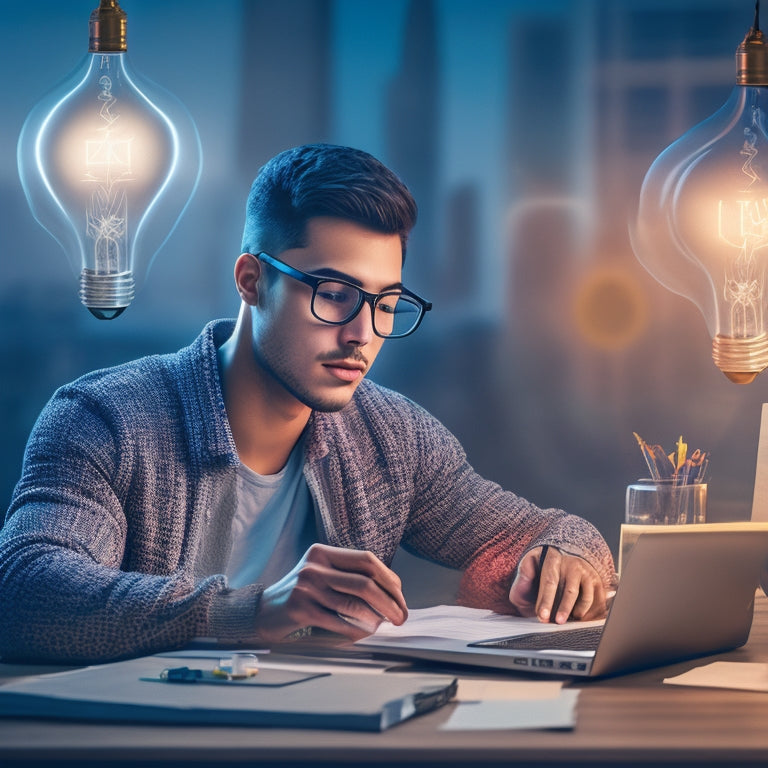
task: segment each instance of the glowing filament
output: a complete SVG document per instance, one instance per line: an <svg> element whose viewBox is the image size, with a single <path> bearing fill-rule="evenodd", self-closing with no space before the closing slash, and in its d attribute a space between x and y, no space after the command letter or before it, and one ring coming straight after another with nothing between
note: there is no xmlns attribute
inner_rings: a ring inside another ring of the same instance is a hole
<svg viewBox="0 0 768 768"><path fill-rule="evenodd" d="M768 244L768 198L747 198L735 200L731 206L723 200L718 200L718 235L721 240L735 248L736 254L726 262L723 295L730 308L731 336L738 338L747 338L763 326L763 287L757 253ZM740 153L746 159L740 168L747 181L742 193L748 193L751 187L762 180L754 164L759 152L756 135L752 128L757 126L760 110L752 109L752 126L744 128L744 140Z"/></svg>
<svg viewBox="0 0 768 768"><path fill-rule="evenodd" d="M120 113L116 110L117 100L112 91L112 79L106 74L99 78L97 99L101 104L98 111L99 123L94 137L85 138L85 168L83 182L95 186L86 205L85 215L86 237L92 241L95 270L97 274L119 273L129 269L128 246L128 197L121 186L134 180L131 159L133 137L121 136L120 125ZM103 56L101 67L109 70L109 62Z"/></svg>

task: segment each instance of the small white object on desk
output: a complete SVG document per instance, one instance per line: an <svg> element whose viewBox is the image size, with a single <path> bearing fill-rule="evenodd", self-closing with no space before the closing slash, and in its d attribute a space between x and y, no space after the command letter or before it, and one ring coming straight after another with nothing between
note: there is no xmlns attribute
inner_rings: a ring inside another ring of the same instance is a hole
<svg viewBox="0 0 768 768"><path fill-rule="evenodd" d="M703 666L696 667L677 676L662 680L666 684L701 687L711 687L762 692L768 692L768 664L764 663L736 662L717 661Z"/></svg>

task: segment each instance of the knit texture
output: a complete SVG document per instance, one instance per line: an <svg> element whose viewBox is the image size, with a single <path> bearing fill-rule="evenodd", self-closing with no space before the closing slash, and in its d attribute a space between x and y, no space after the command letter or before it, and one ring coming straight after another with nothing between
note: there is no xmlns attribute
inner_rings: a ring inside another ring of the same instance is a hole
<svg viewBox="0 0 768 768"><path fill-rule="evenodd" d="M110 369L93 372L58 390L39 417L28 442L21 475L0 533L0 657L90 663L179 648L198 635L249 642L262 590L260 584L232 590L223 574L231 545L232 504L227 503L239 461L226 414L217 365L217 348L233 332L232 320L209 323L192 345L170 355L148 357ZM423 409L401 395L364 380L347 406L338 413L312 413L307 432L304 473L320 518L322 540L331 545L370 550L390 565L399 545L430 560L464 571L459 600L467 604L502 609L518 560L529 549L547 542L588 559L609 585L615 578L610 551L592 524L557 509L541 509L474 473L456 439Z"/></svg>

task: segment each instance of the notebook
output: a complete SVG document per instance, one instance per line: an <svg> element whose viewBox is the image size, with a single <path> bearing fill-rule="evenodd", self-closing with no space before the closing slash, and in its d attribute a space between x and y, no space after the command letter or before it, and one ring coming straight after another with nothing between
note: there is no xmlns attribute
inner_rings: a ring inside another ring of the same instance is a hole
<svg viewBox="0 0 768 768"><path fill-rule="evenodd" d="M635 531L636 541L624 557L620 583L604 624L585 626L574 623L538 632L530 621L521 620L528 631L471 640L421 637L373 635L355 644L376 653L442 662L572 676L609 676L730 650L746 643L752 623L754 599L761 575L768 562L768 523L751 522L670 526L645 526L642 532Z"/></svg>
<svg viewBox="0 0 768 768"><path fill-rule="evenodd" d="M316 673L274 668L261 669L252 679L232 684L211 684L196 682L163 682L163 670L169 666L169 657L150 656L125 661L27 677L0 686L0 717L26 717L92 721L161 723L176 724L337 729L363 731L382 731L406 720L446 704L456 692L457 682L454 677L405 674L380 674L375 677L361 673Z"/></svg>

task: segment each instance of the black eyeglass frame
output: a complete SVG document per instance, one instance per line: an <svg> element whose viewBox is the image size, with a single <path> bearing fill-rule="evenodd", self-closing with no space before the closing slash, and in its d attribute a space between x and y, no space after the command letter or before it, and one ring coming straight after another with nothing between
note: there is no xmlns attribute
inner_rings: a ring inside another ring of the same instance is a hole
<svg viewBox="0 0 768 768"><path fill-rule="evenodd" d="M264 262L284 274L311 287L313 291L310 306L313 316L321 322L331 325L344 325L352 321L360 312L364 304L368 304L371 308L372 318L372 327L375 334L381 338L403 338L412 334L418 329L426 313L432 309L432 303L424 299L404 287L375 294L363 290L360 286L340 278L315 275L301 271L278 259L264 252L253 255L259 260ZM404 333L382 334L376 329L375 312L376 304L383 298L389 296L404 296L414 301L420 307L420 314L412 328ZM356 305L347 318L342 321L333 321L320 317L315 310L315 299L319 286L324 283L341 284L357 291L359 297Z"/></svg>

